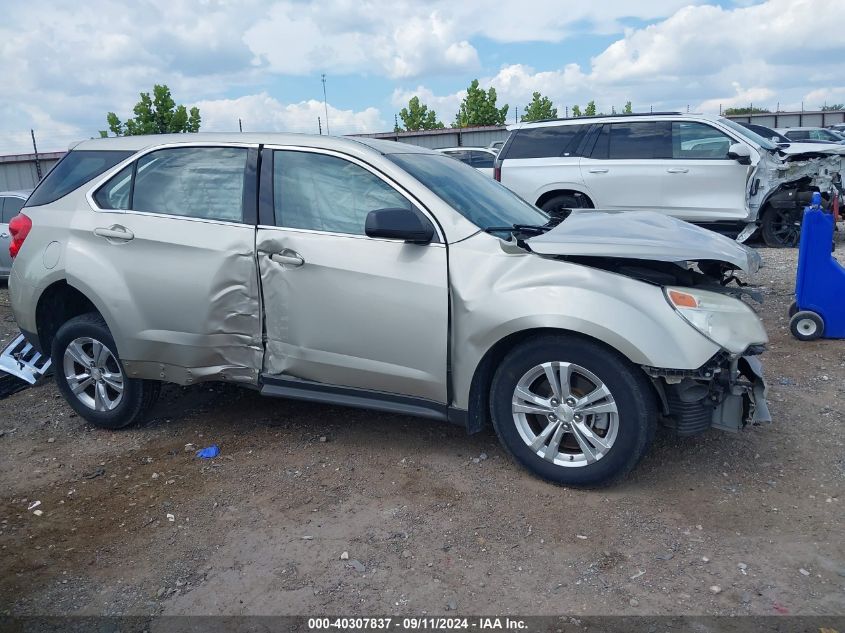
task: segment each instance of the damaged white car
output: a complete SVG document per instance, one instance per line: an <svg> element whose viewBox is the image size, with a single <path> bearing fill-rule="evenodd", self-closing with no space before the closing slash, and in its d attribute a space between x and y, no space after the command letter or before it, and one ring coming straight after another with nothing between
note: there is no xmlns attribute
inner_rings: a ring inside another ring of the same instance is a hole
<svg viewBox="0 0 845 633"><path fill-rule="evenodd" d="M10 283L12 306L18 325L33 348L51 353L58 387L72 408L92 424L115 429L138 421L151 409L163 381L187 385L209 380L230 381L267 394L448 420L475 433L491 422L503 444L520 463L549 481L575 485L601 485L629 471L645 455L660 421L686 435L716 427L738 431L748 422L769 420L759 359L768 339L760 320L731 283L738 268L753 274L759 262L757 254L732 240L660 214L578 214L561 223L473 169L439 153L392 142L319 136L195 134L89 140L78 144L45 178L10 225L14 260Z"/></svg>
<svg viewBox="0 0 845 633"><path fill-rule="evenodd" d="M615 116L585 117L516 124L497 158L493 176L527 201L547 211L562 213L574 208L593 208L609 210L653 210L735 236L741 243L759 229L768 245L787 246L797 243L801 211L815 191L821 191L827 206L841 186L841 154L845 154L845 147L796 144L784 149L729 119L701 114L657 113Z"/></svg>

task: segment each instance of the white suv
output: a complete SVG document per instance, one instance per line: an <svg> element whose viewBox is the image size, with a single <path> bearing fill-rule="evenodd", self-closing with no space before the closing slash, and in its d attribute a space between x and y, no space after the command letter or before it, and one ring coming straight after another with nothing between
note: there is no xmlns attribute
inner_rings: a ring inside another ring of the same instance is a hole
<svg viewBox="0 0 845 633"><path fill-rule="evenodd" d="M761 226L766 242L776 247L797 243L796 221L800 226L800 211L815 189L823 191L827 202L841 180L841 152L816 145L784 149L730 120L716 116L662 113L543 121L513 125L509 139L498 156L495 177L520 196L547 211L574 208L593 208L617 210L656 210L681 219L738 234L738 241L744 241Z"/></svg>

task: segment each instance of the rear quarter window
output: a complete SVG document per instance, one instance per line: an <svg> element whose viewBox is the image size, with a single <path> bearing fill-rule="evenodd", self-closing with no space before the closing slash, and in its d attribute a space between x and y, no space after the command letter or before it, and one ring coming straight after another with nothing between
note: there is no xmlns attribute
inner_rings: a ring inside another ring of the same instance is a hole
<svg viewBox="0 0 845 633"><path fill-rule="evenodd" d="M582 137L589 125L579 125L547 126L520 129L515 132L512 140L507 147L506 154L503 159L558 157L574 155Z"/></svg>
<svg viewBox="0 0 845 633"><path fill-rule="evenodd" d="M80 150L69 152L62 158L39 184L26 202L25 207L32 207L39 206L56 201L100 175L132 155L133 151L93 151Z"/></svg>

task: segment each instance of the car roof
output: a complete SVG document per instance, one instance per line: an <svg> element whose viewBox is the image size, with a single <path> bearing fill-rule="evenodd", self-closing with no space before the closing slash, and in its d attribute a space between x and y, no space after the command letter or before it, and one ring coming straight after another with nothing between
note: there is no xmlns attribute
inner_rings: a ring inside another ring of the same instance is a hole
<svg viewBox="0 0 845 633"><path fill-rule="evenodd" d="M590 116L551 119L529 122L524 122L510 125L507 129L512 130L538 127L577 124L613 122L644 119L649 120L675 120L679 118L688 118L692 120L701 120L716 121L723 117L708 114L694 113L668 112L655 112L651 113L640 113Z"/></svg>
<svg viewBox="0 0 845 633"><path fill-rule="evenodd" d="M25 199L29 197L33 190L31 189L27 189L23 190L18 190L0 191L0 196L5 197L15 197Z"/></svg>
<svg viewBox="0 0 845 633"><path fill-rule="evenodd" d="M474 146L459 146L457 147L451 147L437 148L436 152L437 151L441 152L446 151L480 151L488 153L495 154L496 152L488 147Z"/></svg>
<svg viewBox="0 0 845 633"><path fill-rule="evenodd" d="M235 143L285 145L336 150L354 154L366 154L374 151L382 154L433 153L432 150L409 144L370 138L288 133L187 133L179 134L144 135L97 138L82 141L72 146L70 150L103 151L137 151L162 145L202 143Z"/></svg>

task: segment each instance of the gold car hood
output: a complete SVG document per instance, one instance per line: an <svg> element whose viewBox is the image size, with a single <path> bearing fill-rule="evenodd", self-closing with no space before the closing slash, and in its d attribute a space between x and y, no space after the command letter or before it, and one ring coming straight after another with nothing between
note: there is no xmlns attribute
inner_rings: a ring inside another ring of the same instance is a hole
<svg viewBox="0 0 845 633"><path fill-rule="evenodd" d="M585 210L575 211L563 222L546 233L527 239L526 243L533 252L543 255L620 258L668 262L719 261L749 273L757 272L762 260L757 252L722 235L669 216L649 211L631 211L617 212Z"/></svg>

